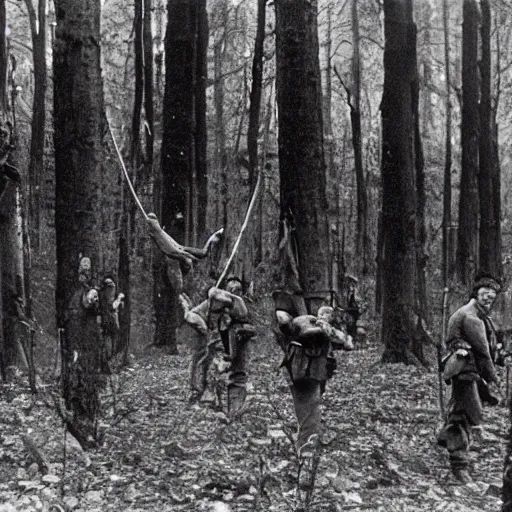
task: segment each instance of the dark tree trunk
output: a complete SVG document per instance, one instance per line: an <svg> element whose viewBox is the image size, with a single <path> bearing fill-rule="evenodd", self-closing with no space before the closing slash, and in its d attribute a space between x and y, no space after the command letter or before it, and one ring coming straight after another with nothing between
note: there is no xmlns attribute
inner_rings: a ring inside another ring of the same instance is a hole
<svg viewBox="0 0 512 512"><path fill-rule="evenodd" d="M350 111L352 130L352 141L354 152L354 159L357 193L356 254L361 255L361 269L364 275L369 271L368 267L369 253L369 243L367 230L368 220L368 210L366 184L363 165L360 98L361 94L361 76L359 20L357 6L357 0L352 0L352 42L353 46L352 61L352 77L353 81L351 106Z"/></svg>
<svg viewBox="0 0 512 512"><path fill-rule="evenodd" d="M103 157L104 109L100 59L100 0L57 0L55 5L57 21L54 50L54 113L55 135L56 189L55 218L57 266L56 302L58 327L62 329L63 388L65 403L72 415L67 421L68 428L84 447L93 446L97 440L97 417L99 410L99 392L101 384L101 358L103 353L95 303L86 297L94 283L100 254L99 243L99 217L100 213L99 190Z"/></svg>
<svg viewBox="0 0 512 512"><path fill-rule="evenodd" d="M252 191L256 183L256 179L258 166L258 138L260 123L260 117L262 90L263 64L263 58L265 34L266 6L267 0L258 0L258 14L254 53L252 68L252 82L250 94L250 106L247 139L249 162L249 184Z"/></svg>
<svg viewBox="0 0 512 512"><path fill-rule="evenodd" d="M383 256L382 311L382 338L384 346L383 362L421 363L421 354L413 353L416 346L414 335L417 317L417 238L418 192L416 186L415 138L416 130L414 119L416 106L415 101L415 87L417 76L415 41L415 26L413 21L411 0L384 0L385 23L384 78L384 91L381 105L383 146L382 157L383 210L382 225Z"/></svg>
<svg viewBox="0 0 512 512"><path fill-rule="evenodd" d="M249 118L247 136L247 143L249 162L249 186L251 191L254 191L258 173L259 162L258 145L258 139L260 127L260 119L262 95L263 64L264 46L265 39L266 9L267 0L258 0L257 26L252 67L252 80L250 96ZM248 263L249 268L245 269L247 274L252 277L253 266L261 262L263 258L262 249L263 194L261 194L259 204L259 219L258 228L250 243L254 244L252 248L256 248L255 255Z"/></svg>
<svg viewBox="0 0 512 512"><path fill-rule="evenodd" d="M452 150L451 140L452 134L452 115L451 92L451 83L450 79L451 73L449 36L450 32L449 27L449 7L448 0L443 0L443 20L444 42L445 81L446 93L445 150L444 182L443 185L443 242L442 246L443 254L443 286L447 287L453 275L453 270L451 266L452 259L451 256L453 249L450 245L451 238L450 233L452 218L452 186L451 182Z"/></svg>
<svg viewBox="0 0 512 512"><path fill-rule="evenodd" d="M6 23L6 8L3 0L0 5L0 131L2 135L0 142L0 359L0 372L4 380L9 377L7 368L21 362L29 371L27 354L21 339L19 313L24 314L23 308L25 304L24 271L22 202L19 171L13 166L13 153L16 148L16 118L14 109L16 96L16 84L14 80L15 65L9 66L9 56L5 31ZM33 374L29 373L30 384L33 385ZM11 103L9 105L9 88L12 92Z"/></svg>
<svg viewBox="0 0 512 512"><path fill-rule="evenodd" d="M214 99L215 125L215 165L219 172L219 197L217 201L220 206L216 220L224 226L228 225L228 174L226 144L226 131L224 115L224 97L225 81L223 76L224 72L224 57L227 45L228 13L226 0L222 0L220 6L223 23L223 35L216 43L213 50L214 56L214 90L213 95Z"/></svg>
<svg viewBox="0 0 512 512"><path fill-rule="evenodd" d="M489 0L480 0L482 17L481 30L481 45L480 76L481 80L480 111L479 167L478 178L478 184L480 203L479 256L479 269L500 277L503 273L501 259L501 236L500 217L501 203L500 180L500 172L494 149L494 117L492 111L491 73L491 12Z"/></svg>
<svg viewBox="0 0 512 512"><path fill-rule="evenodd" d="M459 210L459 224L457 258L457 271L460 281L467 286L471 283L478 265L478 228L479 204L477 175L478 171L479 135L479 104L478 39L479 12L476 0L464 0L463 5L462 71L462 109L461 132L462 159Z"/></svg>
<svg viewBox="0 0 512 512"><path fill-rule="evenodd" d="M293 215L297 234L299 267L302 289L306 292L316 292L329 290L329 272L330 264L325 169L323 145L322 94L318 50L317 17L317 2L297 2L293 0L276 0L276 78L278 110L280 179L281 187L281 210L283 216Z"/></svg>
<svg viewBox="0 0 512 512"><path fill-rule="evenodd" d="M209 34L208 17L206 6L206 0L199 0L198 5L197 39L196 60L197 58L196 71L195 104L195 153L197 208L195 215L197 225L196 230L199 240L202 240L206 232L207 204L208 200L207 181L207 124L206 120L207 108L206 90L208 74L208 63L207 58Z"/></svg>
<svg viewBox="0 0 512 512"><path fill-rule="evenodd" d="M154 107L153 90L154 80L153 76L154 70L153 62L154 54L153 49L152 16L153 0L144 0L143 37L144 75L144 105L146 126L145 131L145 176L147 180L153 177L154 147Z"/></svg>
<svg viewBox="0 0 512 512"><path fill-rule="evenodd" d="M132 236L134 229L133 223L136 215L136 206L130 195L127 183L123 181L123 191L121 231L119 247L118 281L120 290L125 294L124 306L120 314L120 329L118 346L113 348L116 353L123 352L127 357L130 341L131 313L130 258L132 243ZM144 58L143 35L144 30L143 19L144 7L143 0L135 0L134 7L134 52L135 84L134 101L132 117L132 135L130 157L131 157L132 181L138 184L140 180L141 150L140 134L141 128L142 109L144 96Z"/></svg>
<svg viewBox="0 0 512 512"><path fill-rule="evenodd" d="M43 184L42 175L44 164L45 129L46 117L46 92L47 80L46 57L47 33L47 16L46 12L47 0L39 0L37 11L34 7L33 0L25 0L29 16L31 31L33 54L34 78L33 108L32 112L30 157L28 177L29 183L29 220L34 234L32 238L38 248L41 229L40 220L40 213L42 208L41 193Z"/></svg>
<svg viewBox="0 0 512 512"><path fill-rule="evenodd" d="M168 0L168 20L165 45L165 68L166 72L161 162L162 180L162 200L161 223L177 241L187 246L197 233L199 201L198 182L204 183L204 176L198 179L198 162L206 165L204 140L198 143L196 130L200 130L201 138L205 136L205 120L198 121L199 111L205 117L204 102L204 87L206 87L204 53L206 35L201 32L206 29L204 0L189 2L181 0ZM178 294L181 290L174 289L166 274L164 261L160 265L160 277L155 285L159 290L156 294L156 321L155 346L168 346L171 352L176 352L176 329L179 323L178 302ZM199 70L201 74L198 80Z"/></svg>

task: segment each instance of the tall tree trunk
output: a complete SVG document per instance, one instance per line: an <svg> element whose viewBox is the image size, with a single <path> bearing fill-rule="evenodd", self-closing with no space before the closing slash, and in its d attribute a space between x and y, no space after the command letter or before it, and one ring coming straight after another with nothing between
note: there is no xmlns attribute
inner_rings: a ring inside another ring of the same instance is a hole
<svg viewBox="0 0 512 512"><path fill-rule="evenodd" d="M476 0L464 0L463 7L462 69L462 109L461 132L462 159L459 210L459 224L457 258L457 272L460 280L463 284L470 285L478 265L478 227L479 205L477 173L478 172L479 134L479 114L478 110L479 92L478 51L478 32L479 14Z"/></svg>
<svg viewBox="0 0 512 512"><path fill-rule="evenodd" d="M224 62L223 62L227 44L228 16L227 4L225 0L221 0L219 8L221 8L223 24L223 32L221 38L214 44L214 90L213 94L214 98L215 124L215 165L219 180L219 197L217 200L220 205L218 209L218 215L216 221L227 227L228 219L228 214L227 212L229 200L228 195L228 176L226 144L226 131L224 115L224 91L225 87L224 70Z"/></svg>
<svg viewBox="0 0 512 512"><path fill-rule="evenodd" d="M196 231L200 241L204 236L206 231L208 194L207 183L207 103L206 90L208 75L208 62L207 58L209 37L208 15L206 5L206 0L199 0L198 7L197 41L196 58L197 59L196 70L195 105L195 153L197 208L195 216L197 224Z"/></svg>
<svg viewBox="0 0 512 512"><path fill-rule="evenodd" d="M417 61L417 34L416 25L412 24L411 49L413 53L411 65L414 78L412 84L412 91L414 126L414 159L417 200L416 217L417 240L416 245L417 250L416 261L416 284L415 288L416 298L416 313L420 324L424 319L428 324L429 318L429 312L427 300L427 281L426 277L428 257L426 253L427 238L425 212L426 202L425 177L425 165L423 147L421 136L419 98L420 84ZM424 361L423 343L424 339L415 332L413 337L412 352L420 361Z"/></svg>
<svg viewBox="0 0 512 512"><path fill-rule="evenodd" d="M493 144L495 130L492 109L491 70L491 13L489 0L480 0L482 17L481 36L480 82L481 86L480 105L479 169L478 176L478 184L480 203L479 256L480 269L491 273L496 276L502 276L501 249L501 234L500 215L501 205L500 174L498 162L496 158Z"/></svg>
<svg viewBox="0 0 512 512"><path fill-rule="evenodd" d="M182 0L168 0L168 20L165 45L165 80L163 129L161 155L162 187L162 200L161 223L178 242L187 244L197 227L197 208L192 204L197 202L197 158L198 146L195 133L197 112L198 82L205 86L205 80L197 80L198 64L198 31L205 26L199 19L200 12L204 14L203 0L186 1ZM160 291L156 293L157 300L155 304L156 318L155 345L168 347L171 352L176 352L176 329L180 321L178 309L178 294L181 290L174 289L171 282L167 277L166 266L163 261L160 267L161 273L156 284ZM199 69L204 70L204 62Z"/></svg>
<svg viewBox="0 0 512 512"><path fill-rule="evenodd" d="M47 78L46 57L47 35L47 0L38 0L37 12L32 0L25 0L28 12L31 31L33 55L34 79L34 87L32 111L30 157L28 176L29 184L29 220L35 236L31 237L39 248L39 238L41 234L41 224L40 213L42 208L41 193L43 185L42 174L44 167L44 156L46 109L46 94Z"/></svg>
<svg viewBox="0 0 512 512"><path fill-rule="evenodd" d="M257 27L252 68L252 82L250 94L250 101L249 120L247 138L247 142L249 161L249 181L250 189L253 190L256 183L256 179L258 166L258 139L260 123L260 117L262 90L263 64L263 58L265 34L266 6L267 0L258 0L258 8Z"/></svg>
<svg viewBox="0 0 512 512"><path fill-rule="evenodd" d="M143 29L143 45L144 67L144 105L146 126L145 133L146 137L145 150L145 163L146 171L145 173L148 178L153 178L154 146L154 101L153 96L154 76L153 78L154 70L153 61L154 57L153 46L152 21L152 16L153 0L144 0Z"/></svg>
<svg viewBox="0 0 512 512"><path fill-rule="evenodd" d="M58 327L62 330L63 391L66 407L73 414L67 421L68 428L85 448L95 445L98 437L97 424L99 409L99 392L101 385L101 365L103 350L97 318L97 309L91 288L94 284L100 258L99 237L99 189L103 156L104 106L100 59L100 0L55 0L57 23L54 50L54 117L55 129L56 195L55 214L57 269L56 302Z"/></svg>
<svg viewBox="0 0 512 512"><path fill-rule="evenodd" d="M121 234L120 234L118 258L118 280L119 288L125 295L124 305L119 316L120 329L117 346L113 348L116 353L122 352L127 355L130 342L131 320L131 295L130 276L131 270L130 259L132 244L132 237L134 230L134 222L136 214L136 206L132 200L127 183L123 181ZM143 21L144 9L143 0L134 0L134 65L135 85L131 132L132 137L130 149L130 157L132 173L132 182L138 185L141 174L139 168L141 164L141 143L140 138L142 110L144 95L144 59L143 36L144 28Z"/></svg>
<svg viewBox="0 0 512 512"><path fill-rule="evenodd" d="M9 377L6 371L9 366L22 362L27 367L27 358L20 339L18 311L23 308L25 299L24 276L23 227L21 209L20 177L17 169L12 166L13 160L12 152L16 145L16 118L14 109L16 94L16 84L14 80L15 65L9 66L9 54L7 49L6 28L6 12L5 1L0 1L0 131L1 135L0 146L0 359L0 372L3 380ZM9 88L12 92L11 105L9 105Z"/></svg>
<svg viewBox="0 0 512 512"><path fill-rule="evenodd" d="M416 184L415 141L416 126L414 118L416 108L414 91L417 75L415 40L415 26L413 21L411 0L384 0L384 11L385 46L384 55L384 88L381 106L383 149L382 157L383 211L382 226L383 248L383 285L382 338L384 346L383 362L403 362L407 364L422 362L420 353L414 353L416 347L414 335L417 319L416 303L417 267L417 233L418 195Z"/></svg>
<svg viewBox="0 0 512 512"><path fill-rule="evenodd" d="M445 83L445 93L446 97L445 106L446 111L445 132L445 157L443 191L443 242L442 246L443 254L443 286L447 287L453 275L451 266L452 260L451 256L453 249L450 245L451 236L450 232L452 220L452 189L451 178L452 156L452 147L451 143L452 131L451 77L450 53L450 44L449 39L450 35L449 22L449 7L448 0L443 0L443 21L444 43Z"/></svg>
<svg viewBox="0 0 512 512"><path fill-rule="evenodd" d="M367 230L368 220L368 207L366 185L363 165L360 98L361 96L361 73L359 20L357 6L357 0L352 0L352 14L351 18L352 32L352 44L353 48L352 59L352 79L353 83L352 92L352 99L350 113L352 128L352 140L354 152L354 161L356 178L357 196L357 215L356 238L356 254L361 255L361 269L364 275L369 271L368 265L369 255L369 243Z"/></svg>
<svg viewBox="0 0 512 512"><path fill-rule="evenodd" d="M316 292L328 290L330 265L324 151L323 145L322 93L318 52L317 15L317 1L297 2L293 0L276 0L276 77L278 109L280 181L281 185L281 208L283 216L293 215L298 243L298 260L302 290L306 292Z"/></svg>
<svg viewBox="0 0 512 512"><path fill-rule="evenodd" d="M260 119L262 95L263 63L266 17L266 8L267 0L258 0L257 25L253 60L252 67L252 80L250 94L249 118L247 136L247 143L249 162L249 186L251 191L254 191L259 167L258 140L260 128ZM261 193L258 207L259 211L258 228L248 243L249 247L250 261L245 263L249 268L245 269L246 274L251 276L249 280L252 280L253 265L259 264L263 260L262 245L263 193Z"/></svg>

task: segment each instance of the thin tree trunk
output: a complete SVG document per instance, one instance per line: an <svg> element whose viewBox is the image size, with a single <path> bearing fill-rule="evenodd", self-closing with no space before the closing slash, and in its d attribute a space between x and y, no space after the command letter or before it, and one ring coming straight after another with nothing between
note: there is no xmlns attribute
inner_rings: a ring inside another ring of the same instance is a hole
<svg viewBox="0 0 512 512"><path fill-rule="evenodd" d="M205 0L199 0L198 9L198 33L197 31L196 72L195 111L195 153L197 208L196 217L197 225L196 229L197 235L201 240L205 236L207 221L208 188L207 171L207 105L206 88L208 77L208 61L207 56L208 50L209 32L208 17Z"/></svg>
<svg viewBox="0 0 512 512"><path fill-rule="evenodd" d="M445 92L446 98L445 107L446 111L445 132L445 159L444 172L443 195L443 242L442 246L443 254L443 286L447 287L452 276L451 262L452 262L451 254L453 249L450 245L450 232L452 220L452 186L451 182L452 150L451 140L452 134L452 118L451 85L450 44L449 39L450 35L449 18L449 5L448 0L443 0L443 19L444 41L445 84Z"/></svg>
<svg viewBox="0 0 512 512"><path fill-rule="evenodd" d="M367 231L368 219L368 208L366 187L363 163L362 145L360 95L361 97L361 73L359 20L357 6L357 0L352 0L352 15L351 19L352 27L352 43L353 47L352 60L352 78L353 84L350 114L352 126L352 140L354 151L354 159L356 179L357 199L356 254L361 255L361 269L364 275L369 271L368 265L369 253L369 243Z"/></svg>
<svg viewBox="0 0 512 512"><path fill-rule="evenodd" d="M217 200L221 204L219 215L222 226L227 226L228 220L228 215L227 211L229 202L228 191L228 177L225 124L224 115L224 98L223 57L225 53L228 16L226 0L222 0L219 7L222 11L223 25L224 29L222 37L214 44L214 90L213 94L214 98L215 124L215 148L216 156L215 163L219 178L219 188L220 196Z"/></svg>
<svg viewBox="0 0 512 512"><path fill-rule="evenodd" d="M123 181L123 192L121 233L119 243L118 284L120 289L125 295L124 306L119 316L120 324L120 330L118 340L118 346L113 347L115 353L123 352L127 356L130 342L131 312L131 295L130 276L131 270L130 259L136 212L136 206L131 199L127 183ZM143 33L144 29L143 20L144 11L143 0L135 0L134 7L134 52L135 84L134 101L132 117L132 137L130 151L132 174L132 182L138 184L141 175L139 171L141 156L141 145L140 138L142 110L144 95L144 62Z"/></svg>
<svg viewBox="0 0 512 512"><path fill-rule="evenodd" d="M412 73L414 78L412 82L413 96L414 136L414 157L417 199L416 218L417 237L416 272L416 284L415 288L416 298L416 312L419 324L425 320L429 324L429 312L427 300L427 259L426 248L427 238L425 212L426 202L425 177L425 166L420 124L419 91L420 87L417 63L417 34L416 25L413 23L411 33L411 45L413 53L411 66L413 67ZM423 343L424 339L415 331L411 350L420 362L425 360Z"/></svg>
<svg viewBox="0 0 512 512"><path fill-rule="evenodd" d="M260 117L262 90L263 64L263 58L265 34L266 6L267 0L258 0L258 10L257 27L252 68L252 82L250 94L250 101L249 120L247 138L247 142L249 161L249 180L250 190L255 187L258 164L258 138L260 122Z"/></svg>
<svg viewBox="0 0 512 512"><path fill-rule="evenodd" d="M41 211L42 207L41 194L43 184L42 175L44 164L45 127L46 119L46 94L47 80L46 57L47 33L47 16L46 12L47 0L38 0L37 13L32 0L25 0L28 12L31 31L33 54L34 78L34 88L32 110L30 157L28 176L29 184L29 220L35 236L31 237L39 249L39 239L41 235Z"/></svg>
<svg viewBox="0 0 512 512"><path fill-rule="evenodd" d="M476 0L464 0L463 7L462 71L462 109L461 132L462 159L459 210L459 224L457 258L457 270L460 281L467 286L471 283L478 265L478 225L479 203L477 174L478 170L479 136L480 131L478 106L479 94L478 49L478 32L479 14Z"/></svg>
<svg viewBox="0 0 512 512"><path fill-rule="evenodd" d="M252 67L252 80L250 94L249 118L247 136L247 143L249 162L249 185L251 192L254 190L259 166L258 143L262 95L263 62L264 44L265 39L266 9L267 0L258 0L257 28L256 32L254 52ZM263 200L264 194L261 192L258 208L259 216L258 228L248 243L249 254L251 255L250 261L246 262L249 268L246 269L246 273L250 275L252 281L252 275L253 265L259 264L262 260L262 232Z"/></svg>

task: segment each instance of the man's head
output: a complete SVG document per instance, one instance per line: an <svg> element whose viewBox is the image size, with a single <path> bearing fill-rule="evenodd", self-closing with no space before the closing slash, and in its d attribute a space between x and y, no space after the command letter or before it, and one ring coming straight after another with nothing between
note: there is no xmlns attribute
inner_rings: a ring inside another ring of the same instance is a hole
<svg viewBox="0 0 512 512"><path fill-rule="evenodd" d="M481 273L476 276L474 285L472 290L471 297L472 298L476 299L477 303L486 311L490 311L495 301L497 295L501 290L501 283L499 279L487 273Z"/></svg>
<svg viewBox="0 0 512 512"><path fill-rule="evenodd" d="M237 277L233 276L234 277L229 277L226 283L226 291L227 291L235 295L242 295L242 284L241 280Z"/></svg>
<svg viewBox="0 0 512 512"><path fill-rule="evenodd" d="M319 308L317 315L318 318L330 323L334 320L334 311L332 307L328 306L323 306Z"/></svg>

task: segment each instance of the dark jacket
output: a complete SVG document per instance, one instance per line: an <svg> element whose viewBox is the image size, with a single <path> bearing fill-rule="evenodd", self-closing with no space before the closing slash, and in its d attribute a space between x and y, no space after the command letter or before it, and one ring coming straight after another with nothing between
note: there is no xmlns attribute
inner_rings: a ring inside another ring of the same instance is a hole
<svg viewBox="0 0 512 512"><path fill-rule="evenodd" d="M471 363L474 363L474 368L479 376L488 382L492 382L497 380L497 376L491 353L491 348L493 343L494 331L492 322L486 314L478 305L475 299L471 299L469 302L457 310L450 318L448 323L447 338L447 348L452 352L458 349L464 342L470 345L471 349ZM468 368L466 374L473 369Z"/></svg>

